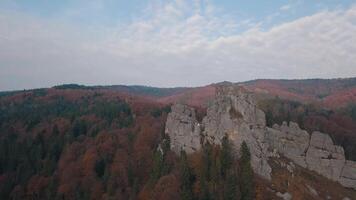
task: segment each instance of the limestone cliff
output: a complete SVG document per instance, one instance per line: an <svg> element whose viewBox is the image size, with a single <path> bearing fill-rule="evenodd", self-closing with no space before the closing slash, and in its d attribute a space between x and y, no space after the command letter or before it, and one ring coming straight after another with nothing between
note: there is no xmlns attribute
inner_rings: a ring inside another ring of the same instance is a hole
<svg viewBox="0 0 356 200"><path fill-rule="evenodd" d="M243 141L247 143L251 152L251 163L255 172L267 179L271 179L271 168L268 164L267 159L267 154L268 146L265 142L265 114L257 108L252 95L248 93L242 88L232 86L227 86L218 88L216 97L212 104L207 108L207 115L203 120L204 131L202 133L206 140L210 141L211 143L220 144L221 139L226 135L227 135L235 148L237 153Z"/></svg>
<svg viewBox="0 0 356 200"><path fill-rule="evenodd" d="M166 128L165 132L169 134L171 142L171 149L178 154L182 150L186 151L187 153L191 153L201 148L200 136L201 132L199 123L197 121L195 111L194 109L182 104L177 104L172 106L171 113L167 116Z"/></svg>
<svg viewBox="0 0 356 200"><path fill-rule="evenodd" d="M279 153L290 159L300 166L316 172L332 180L339 182L344 186L356 189L356 162L352 161L347 161L345 158L344 151L342 147L335 145L329 135L318 132L314 132L310 135L305 131L299 128L299 127L296 123L290 122L289 127L285 121L281 126L275 125L271 128L267 128L267 136L271 151L275 150Z"/></svg>
<svg viewBox="0 0 356 200"><path fill-rule="evenodd" d="M207 109L207 114L203 119L201 124L197 121L194 109L188 106L179 104L173 106L172 111L168 116L166 124L166 134L170 135L172 148L177 154L181 150L191 153L200 149L203 142L209 141L211 143L220 144L223 137L227 135L232 143L236 153L238 156L240 146L244 140L247 143L251 152L251 163L253 168L256 173L269 180L271 179L271 168L268 162L269 157L273 155L280 154L290 159L297 164L303 167L316 172L328 178L340 182L343 186L356 189L356 162L346 160L344 154L343 148L339 146L334 145L330 137L326 134L315 132L311 134L299 128L298 124L291 122L288 125L285 121L281 126L275 125L271 128L266 126L265 113L256 106L253 94L247 92L244 88L232 84L218 87L215 99Z"/></svg>

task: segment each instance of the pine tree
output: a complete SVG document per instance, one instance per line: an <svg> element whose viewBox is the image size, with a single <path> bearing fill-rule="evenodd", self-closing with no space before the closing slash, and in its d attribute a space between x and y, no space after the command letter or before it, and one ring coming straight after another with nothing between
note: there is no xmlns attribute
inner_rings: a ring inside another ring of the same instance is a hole
<svg viewBox="0 0 356 200"><path fill-rule="evenodd" d="M212 145L209 143L205 143L203 147L203 166L202 175L208 183L210 181L211 177L212 158Z"/></svg>
<svg viewBox="0 0 356 200"><path fill-rule="evenodd" d="M181 188L181 199L184 200L193 200L194 198L192 189L193 185L193 174L191 168L190 168L187 160L187 156L185 152L185 151L182 150L180 156L180 170Z"/></svg>
<svg viewBox="0 0 356 200"><path fill-rule="evenodd" d="M253 176L253 172L250 161L251 161L251 155L248 147L245 141L244 141L241 146L240 152L241 154L240 165L241 170L240 174L241 180L240 188L241 194L241 200L252 200L254 197L254 187Z"/></svg>
<svg viewBox="0 0 356 200"><path fill-rule="evenodd" d="M208 200L212 199L212 195L210 190L212 174L213 169L212 165L215 163L213 163L213 159L212 152L213 154L213 149L212 145L208 142L203 145L202 166L202 168L200 176L200 186L201 190L200 199L203 200Z"/></svg>
<svg viewBox="0 0 356 200"><path fill-rule="evenodd" d="M201 197L200 195L200 199L203 200L210 200L212 199L211 196L209 189L208 181L207 181L205 176L202 176L200 179Z"/></svg>
<svg viewBox="0 0 356 200"><path fill-rule="evenodd" d="M229 140L227 136L224 136L222 140L222 145L220 158L221 168L221 176L224 181L224 185L223 198L225 200L234 200L238 199L238 195L239 191L237 179L237 172L235 167L234 169L234 157L232 152L232 148Z"/></svg>
<svg viewBox="0 0 356 200"><path fill-rule="evenodd" d="M151 183L155 183L161 176L162 175L162 171L164 163L164 159L163 154L160 150L157 149L154 154L153 157L153 167L151 173L150 179Z"/></svg>
<svg viewBox="0 0 356 200"><path fill-rule="evenodd" d="M225 186L224 196L224 200L237 200L238 198L238 188L237 177L236 173L231 173L227 178Z"/></svg>
<svg viewBox="0 0 356 200"><path fill-rule="evenodd" d="M232 149L231 148L230 142L227 136L224 136L222 140L222 146L220 159L221 169L221 175L224 179L226 177L227 171L231 168L233 161Z"/></svg>

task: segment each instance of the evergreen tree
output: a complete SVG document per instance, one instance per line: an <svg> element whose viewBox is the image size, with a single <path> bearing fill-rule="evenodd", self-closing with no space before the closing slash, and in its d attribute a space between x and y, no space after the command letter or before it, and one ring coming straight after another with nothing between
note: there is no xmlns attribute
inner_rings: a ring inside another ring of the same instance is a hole
<svg viewBox="0 0 356 200"><path fill-rule="evenodd" d="M201 194L200 199L203 200L210 200L212 199L210 194L208 182L207 183L206 177L202 176L201 178L200 176L200 182Z"/></svg>
<svg viewBox="0 0 356 200"><path fill-rule="evenodd" d="M160 150L156 150L153 156L153 167L151 172L150 179L151 183L155 183L161 176L162 175L162 171L164 163L164 159L163 154Z"/></svg>
<svg viewBox="0 0 356 200"><path fill-rule="evenodd" d="M221 177L224 182L223 195L223 199L226 200L234 200L238 199L238 195L239 191L237 179L237 172L235 167L234 166L234 156L233 156L231 144L227 136L224 136L222 140L222 146L220 156L220 161L221 169L220 167Z"/></svg>
<svg viewBox="0 0 356 200"><path fill-rule="evenodd" d="M96 160L95 167L95 171L98 177L100 177L100 178L104 176L106 165L105 161L103 160L105 159L101 159L97 161Z"/></svg>
<svg viewBox="0 0 356 200"><path fill-rule="evenodd" d="M236 173L233 173L228 176L225 184L224 199L225 200L237 200L238 198L238 193L239 189L238 188L237 177Z"/></svg>
<svg viewBox="0 0 356 200"><path fill-rule="evenodd" d="M72 133L75 138L79 137L78 136L86 134L87 130L87 125L85 121L83 120L76 120L73 125L72 128Z"/></svg>
<svg viewBox="0 0 356 200"><path fill-rule="evenodd" d="M232 149L231 148L230 142L227 136L224 136L222 140L222 146L220 158L221 171L221 175L224 179L226 176L227 171L231 168L233 161Z"/></svg>
<svg viewBox="0 0 356 200"><path fill-rule="evenodd" d="M267 126L272 127L274 122L273 115L272 111L271 110L267 110L265 113L266 123Z"/></svg>
<svg viewBox="0 0 356 200"><path fill-rule="evenodd" d="M241 200L252 200L254 197L254 187L253 176L253 172L250 161L251 161L251 155L248 147L245 141L244 141L241 146L240 153L241 153L240 166L241 170L240 175L241 184L240 185L241 196Z"/></svg>
<svg viewBox="0 0 356 200"><path fill-rule="evenodd" d="M203 147L203 166L202 175L208 183L209 182L211 178L210 174L211 175L212 157L212 145L209 143L205 143Z"/></svg>
<svg viewBox="0 0 356 200"><path fill-rule="evenodd" d="M186 153L182 149L180 156L180 171L181 187L180 185L181 193L181 199L184 200L193 200L194 198L192 189L194 181L193 176L193 174L191 169L189 166Z"/></svg>
<svg viewBox="0 0 356 200"><path fill-rule="evenodd" d="M203 145L202 166L202 168L200 176L200 186L201 190L200 199L203 200L209 200L213 198L211 196L210 185L211 178L213 173L212 172L213 159L212 152L213 148L211 144L208 142Z"/></svg>

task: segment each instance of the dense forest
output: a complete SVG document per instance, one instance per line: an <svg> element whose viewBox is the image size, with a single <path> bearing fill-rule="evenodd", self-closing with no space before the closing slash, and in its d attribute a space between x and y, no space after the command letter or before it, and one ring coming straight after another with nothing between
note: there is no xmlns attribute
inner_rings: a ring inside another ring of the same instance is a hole
<svg viewBox="0 0 356 200"><path fill-rule="evenodd" d="M241 156L238 160L231 152L231 145L226 137L221 146L216 146L206 143L202 151L188 156L183 150L179 156L170 150L169 139L164 133L164 126L167 114L170 110L170 105L159 104L146 99L135 98L110 91L67 87L59 87L50 89L42 89L3 95L0 100L0 199L172 199L196 200L223 199L253 199L255 194L254 176L251 168L249 151L246 144L242 145Z"/></svg>

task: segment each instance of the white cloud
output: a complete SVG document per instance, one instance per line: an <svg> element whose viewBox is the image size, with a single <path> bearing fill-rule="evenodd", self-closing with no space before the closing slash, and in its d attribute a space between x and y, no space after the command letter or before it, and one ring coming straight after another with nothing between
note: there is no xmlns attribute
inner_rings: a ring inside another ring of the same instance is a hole
<svg viewBox="0 0 356 200"><path fill-rule="evenodd" d="M285 11L289 10L291 7L291 5L289 4L285 5L284 5L280 7L280 10Z"/></svg>
<svg viewBox="0 0 356 200"><path fill-rule="evenodd" d="M226 16L219 15L212 4L197 0L193 8L184 0L177 0L166 3L151 4L143 13L145 17L136 19L131 23L108 29L75 27L61 21L40 19L13 13L0 13L0 90L49 86L61 83L77 82L87 84L142 84L160 86L174 86L201 85L225 80L234 81L242 81L257 78L323 78L356 76L356 6L345 10L325 11L287 23L281 24L263 32L257 25L242 33L236 34L242 26L246 26L250 21L243 19L236 21Z"/></svg>

